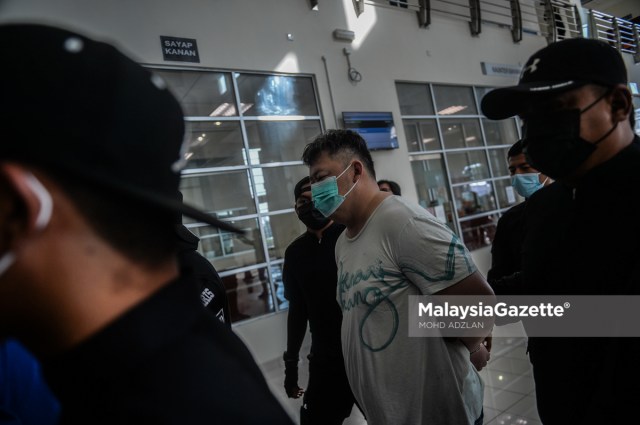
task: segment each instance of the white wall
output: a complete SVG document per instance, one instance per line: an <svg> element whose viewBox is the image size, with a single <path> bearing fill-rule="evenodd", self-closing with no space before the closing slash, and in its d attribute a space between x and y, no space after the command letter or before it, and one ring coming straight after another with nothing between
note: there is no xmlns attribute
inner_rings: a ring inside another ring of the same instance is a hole
<svg viewBox="0 0 640 425"><path fill-rule="evenodd" d="M346 110L391 110L398 124L400 115L394 84L395 80L461 84L490 85L511 85L515 80L482 75L480 62L522 65L531 53L545 45L544 38L525 34L522 43L514 44L508 29L485 25L479 37L470 37L468 23L433 15L430 29L419 29L415 13L367 6L364 14L356 19L351 0L320 1L320 11L310 11L307 0L244 0L226 1L204 0L111 0L0 0L0 21L36 21L64 25L98 38L110 40L142 63L175 66L181 63L163 61L159 36L164 35L197 39L201 63L195 66L221 69L292 72L315 75L326 128L339 127L331 107L329 88L322 58L326 59L337 115ZM237 326L236 330L246 341L260 362L275 358L284 351L286 312ZM416 195L402 126L397 125L401 149L374 153L378 177L393 179L402 186L404 196L415 199ZM353 84L347 79L347 64L342 51L346 44L332 39L332 31L337 28L354 30L356 35L350 62L363 76L361 83ZM487 249L473 254L481 270L488 269ZM287 41L287 33L293 34L293 41Z"/></svg>

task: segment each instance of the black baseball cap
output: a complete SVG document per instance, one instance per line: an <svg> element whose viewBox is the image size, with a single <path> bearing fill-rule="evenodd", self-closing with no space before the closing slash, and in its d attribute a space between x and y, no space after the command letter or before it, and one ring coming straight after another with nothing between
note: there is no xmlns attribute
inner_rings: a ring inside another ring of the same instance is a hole
<svg viewBox="0 0 640 425"><path fill-rule="evenodd" d="M232 232L243 233L238 229L180 201L175 195L179 188L180 170L185 153L183 116L181 108L160 77L139 65L110 45L67 30L36 24L0 24L0 39L8 41L3 48L3 64L0 70L0 161L13 160L68 174L94 185L123 195L123 200L135 199L175 213L181 213L198 221Z"/></svg>
<svg viewBox="0 0 640 425"><path fill-rule="evenodd" d="M504 119L518 114L526 103L534 97L554 95L588 84L596 84L606 86L613 86L619 84L627 84L627 71L623 60L619 52L608 44L599 40L580 38L573 38L550 44L530 57L523 69L518 85L496 89L485 95L481 103L481 108L484 115L493 120Z"/></svg>

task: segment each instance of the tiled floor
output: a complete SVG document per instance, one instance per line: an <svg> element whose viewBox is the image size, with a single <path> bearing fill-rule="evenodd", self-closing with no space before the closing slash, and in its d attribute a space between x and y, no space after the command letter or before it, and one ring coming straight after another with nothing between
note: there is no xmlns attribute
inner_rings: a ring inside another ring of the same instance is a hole
<svg viewBox="0 0 640 425"><path fill-rule="evenodd" d="M533 377L530 363L526 355L526 340L522 338L514 338L494 337L492 352L492 357L487 367L480 372L485 384L484 405L485 425L541 425L536 409ZM284 369L281 360L275 360L262 365L263 371L272 390L295 421L298 421L301 399L295 400L287 398L283 390ZM354 408L351 417L345 421L343 425L363 425L367 423L358 409ZM306 360L300 364L300 386L304 387L307 380L307 366Z"/></svg>

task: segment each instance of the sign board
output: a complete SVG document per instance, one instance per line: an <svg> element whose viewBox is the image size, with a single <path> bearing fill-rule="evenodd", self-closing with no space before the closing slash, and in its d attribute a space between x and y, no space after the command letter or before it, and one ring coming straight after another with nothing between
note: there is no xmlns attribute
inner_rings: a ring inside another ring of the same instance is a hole
<svg viewBox="0 0 640 425"><path fill-rule="evenodd" d="M493 76L497 76L511 78L518 78L522 70L522 67L514 65L502 64L489 63L485 62L481 62L482 71L483 75Z"/></svg>
<svg viewBox="0 0 640 425"><path fill-rule="evenodd" d="M160 36L161 40L161 46L163 53L163 57L165 61L194 62L198 63L200 62L197 44L195 39L182 38L165 36Z"/></svg>

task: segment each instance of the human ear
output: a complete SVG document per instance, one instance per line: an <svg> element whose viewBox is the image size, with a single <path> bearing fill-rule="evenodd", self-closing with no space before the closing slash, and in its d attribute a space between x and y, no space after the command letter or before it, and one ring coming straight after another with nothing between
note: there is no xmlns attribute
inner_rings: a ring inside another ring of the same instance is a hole
<svg viewBox="0 0 640 425"><path fill-rule="evenodd" d="M0 177L4 186L3 191L8 201L7 224L13 233L28 233L41 230L49 219L52 207L51 196L41 183L24 167L15 163L0 163ZM39 194L35 192L44 192Z"/></svg>
<svg viewBox="0 0 640 425"><path fill-rule="evenodd" d="M627 88L623 85L618 85L613 91L611 95L611 99L612 117L613 122L619 122L628 120L629 114L632 108L632 98L631 94Z"/></svg>
<svg viewBox="0 0 640 425"><path fill-rule="evenodd" d="M356 176L361 177L363 173L363 165L361 161L355 160L353 164L354 174L354 183L356 180L355 181Z"/></svg>

